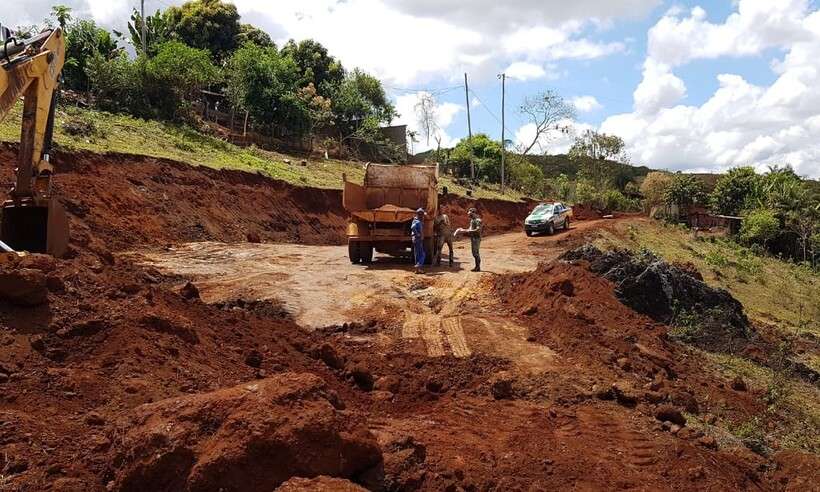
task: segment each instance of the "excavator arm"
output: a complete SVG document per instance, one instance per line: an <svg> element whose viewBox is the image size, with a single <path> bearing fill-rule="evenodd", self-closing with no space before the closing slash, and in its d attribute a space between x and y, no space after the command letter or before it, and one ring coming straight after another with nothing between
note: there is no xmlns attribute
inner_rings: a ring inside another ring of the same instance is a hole
<svg viewBox="0 0 820 492"><path fill-rule="evenodd" d="M12 38L3 40L0 45L0 118L4 119L20 98L24 98L21 134L15 172L15 181L8 200L3 204L0 240L15 250L45 253L60 257L66 252L68 240L68 225L64 210L57 200L52 196L51 179L53 168L49 162L59 79L65 59L65 42L63 32L58 28L45 31L30 39L19 41Z"/></svg>

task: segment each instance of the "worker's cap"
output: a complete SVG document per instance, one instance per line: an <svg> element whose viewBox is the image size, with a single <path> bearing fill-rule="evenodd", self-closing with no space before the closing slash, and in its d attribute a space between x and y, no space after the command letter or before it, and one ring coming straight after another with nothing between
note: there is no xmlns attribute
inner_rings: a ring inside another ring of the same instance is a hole
<svg viewBox="0 0 820 492"><path fill-rule="evenodd" d="M425 210L422 208L420 208L416 210L416 214L426 214Z"/></svg>

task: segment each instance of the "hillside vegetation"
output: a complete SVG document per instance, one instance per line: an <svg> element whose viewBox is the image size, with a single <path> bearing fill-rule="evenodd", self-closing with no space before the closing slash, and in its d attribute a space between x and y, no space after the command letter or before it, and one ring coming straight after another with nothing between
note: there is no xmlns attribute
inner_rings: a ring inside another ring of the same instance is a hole
<svg viewBox="0 0 820 492"><path fill-rule="evenodd" d="M299 185L330 189L342 189L342 174L347 174L350 180L362 180L365 162L335 160L307 160L303 157L268 151L255 147L240 147L213 136L204 134L186 125L156 120L148 120L91 109L68 106L58 110L55 125L55 146L69 150L86 150L101 153L112 152L166 158L194 165L201 165L217 169L234 169L261 173L272 178ZM22 105L18 104L0 126L0 141L19 142ZM473 189L472 197L519 200L522 195L510 190L503 194L496 188L483 186ZM466 196L467 190L443 175L439 186L447 186L450 192Z"/></svg>

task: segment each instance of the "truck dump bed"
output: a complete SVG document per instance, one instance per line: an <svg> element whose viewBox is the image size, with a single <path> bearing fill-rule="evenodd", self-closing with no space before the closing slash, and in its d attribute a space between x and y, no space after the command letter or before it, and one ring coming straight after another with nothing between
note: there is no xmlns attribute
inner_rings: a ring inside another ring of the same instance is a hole
<svg viewBox="0 0 820 492"><path fill-rule="evenodd" d="M403 222L411 220L418 208L423 208L430 213L435 213L438 203L437 189L438 173L438 166L406 165L399 166L393 165L367 164L363 186L346 181L343 196L343 206L352 216L367 222Z"/></svg>

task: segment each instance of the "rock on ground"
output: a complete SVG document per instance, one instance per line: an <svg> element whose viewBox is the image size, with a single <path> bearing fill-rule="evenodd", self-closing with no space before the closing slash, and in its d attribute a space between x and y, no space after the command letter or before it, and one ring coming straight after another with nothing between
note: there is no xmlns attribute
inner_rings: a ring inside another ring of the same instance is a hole
<svg viewBox="0 0 820 492"><path fill-rule="evenodd" d="M124 491L207 491L211 490L269 492L292 477L325 475L339 477L352 477L381 463L381 452L374 438L365 427L350 416L336 410L329 400L324 380L312 374L283 373L274 377L208 393L168 399L138 407L131 417L120 423L113 459L115 478L114 489Z"/></svg>

